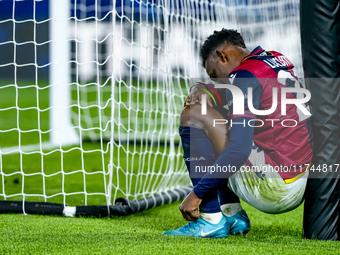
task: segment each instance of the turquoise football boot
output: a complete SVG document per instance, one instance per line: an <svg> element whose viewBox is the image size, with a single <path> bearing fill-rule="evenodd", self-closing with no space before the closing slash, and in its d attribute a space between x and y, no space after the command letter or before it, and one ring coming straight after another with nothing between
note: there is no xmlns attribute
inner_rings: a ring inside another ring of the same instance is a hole
<svg viewBox="0 0 340 255"><path fill-rule="evenodd" d="M241 234L247 234L249 231L251 227L250 220L244 210L242 210L233 216L229 217L228 216L224 216L225 220L226 218L227 225L229 228L229 230L230 234L234 235Z"/></svg>
<svg viewBox="0 0 340 255"><path fill-rule="evenodd" d="M221 221L219 223L215 224L210 223L202 218L198 218L197 220L189 222L189 223L180 228L175 230L165 231L162 233L166 235L183 236L188 236L204 238L225 238L228 236L229 232L228 226L225 217L222 217Z"/></svg>

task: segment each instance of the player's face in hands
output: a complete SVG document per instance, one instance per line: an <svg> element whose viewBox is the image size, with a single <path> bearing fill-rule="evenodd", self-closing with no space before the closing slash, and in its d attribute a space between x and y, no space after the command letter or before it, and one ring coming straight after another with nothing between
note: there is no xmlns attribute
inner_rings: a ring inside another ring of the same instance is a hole
<svg viewBox="0 0 340 255"><path fill-rule="evenodd" d="M228 78L230 72L227 70L226 69L225 64L221 63L221 61L216 57L210 56L207 60L205 65L206 71L209 76L211 79L216 81L217 83L220 79L227 78Z"/></svg>
<svg viewBox="0 0 340 255"><path fill-rule="evenodd" d="M235 59L234 53L232 48L220 46L218 47L217 47L215 51L211 53L205 63L205 67L206 71L210 78L220 83L224 82L223 80L228 78L233 69L235 69L239 64Z"/></svg>

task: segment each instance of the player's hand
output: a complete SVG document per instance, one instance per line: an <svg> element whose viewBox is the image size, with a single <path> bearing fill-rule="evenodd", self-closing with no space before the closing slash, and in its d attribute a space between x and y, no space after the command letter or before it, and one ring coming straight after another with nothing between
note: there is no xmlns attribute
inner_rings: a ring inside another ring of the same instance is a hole
<svg viewBox="0 0 340 255"><path fill-rule="evenodd" d="M198 208L201 203L202 199L196 196L196 194L192 191L191 191L181 204L179 208L182 214L183 218L189 221L193 221L197 219L200 215L198 212Z"/></svg>
<svg viewBox="0 0 340 255"><path fill-rule="evenodd" d="M184 108L186 106L197 104L201 104L202 94L206 94L209 95L203 90L198 88L201 88L206 89L204 85L202 84L197 84L192 87L188 96L184 104ZM213 107L212 100L210 96L207 96L207 105Z"/></svg>

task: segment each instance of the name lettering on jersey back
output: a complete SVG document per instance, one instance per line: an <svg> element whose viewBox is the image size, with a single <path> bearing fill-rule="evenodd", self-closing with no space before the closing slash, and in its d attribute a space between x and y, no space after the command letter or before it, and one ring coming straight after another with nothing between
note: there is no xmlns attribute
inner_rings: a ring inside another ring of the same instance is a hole
<svg viewBox="0 0 340 255"><path fill-rule="evenodd" d="M291 64L291 63L286 57L282 56L277 56L279 57L271 58L264 60L264 62L272 68L274 69L277 68L287 67L293 64Z"/></svg>

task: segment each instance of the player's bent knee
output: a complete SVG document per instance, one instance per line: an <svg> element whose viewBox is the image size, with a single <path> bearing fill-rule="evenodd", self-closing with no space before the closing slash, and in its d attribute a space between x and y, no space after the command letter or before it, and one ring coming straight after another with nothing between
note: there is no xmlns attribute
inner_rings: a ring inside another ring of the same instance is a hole
<svg viewBox="0 0 340 255"><path fill-rule="evenodd" d="M225 118L223 114L217 110L211 107L207 107L207 114L205 115L204 116L201 112L201 105L198 104L194 105L186 106L183 110L180 117L180 125L183 126L188 126L203 129L205 129L214 125L214 120L219 119L221 119L220 120Z"/></svg>
<svg viewBox="0 0 340 255"><path fill-rule="evenodd" d="M191 106L186 106L183 110L180 117L180 126L187 126L194 127L202 129L201 117L200 116L201 114L200 105L189 105Z"/></svg>

